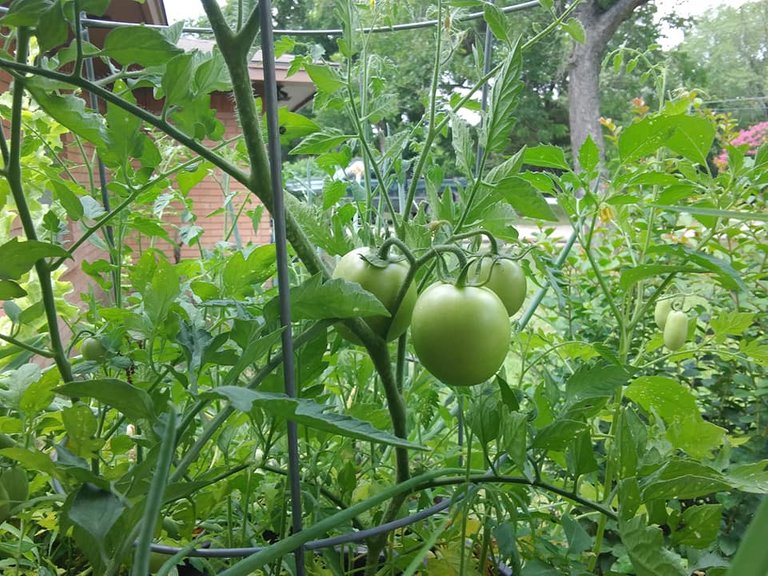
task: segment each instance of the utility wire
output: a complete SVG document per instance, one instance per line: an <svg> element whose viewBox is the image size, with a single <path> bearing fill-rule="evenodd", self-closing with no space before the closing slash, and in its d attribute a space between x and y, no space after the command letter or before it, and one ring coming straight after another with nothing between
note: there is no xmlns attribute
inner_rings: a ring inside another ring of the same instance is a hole
<svg viewBox="0 0 768 576"><path fill-rule="evenodd" d="M719 99L715 99L703 101L704 104L721 103L737 102L756 101L763 101L768 100L768 96L756 96L752 97L738 97Z"/></svg>
<svg viewBox="0 0 768 576"><path fill-rule="evenodd" d="M437 18L423 21L384 26L362 28L357 32L368 33L382 33L421 29L431 27L441 23ZM146 24L130 22L121 22L87 18L82 18L81 23L91 28L110 29L129 27L142 27L163 30L171 27L167 25ZM344 32L340 27L331 29L274 29L272 34L284 36L342 36ZM509 13L539 7L539 0L531 0L499 9L504 13ZM205 27L182 27L182 33L197 34L213 34L213 29ZM462 21L469 21L483 19L484 12L474 12L458 16L455 20ZM9 8L0 6L0 15L8 12Z"/></svg>

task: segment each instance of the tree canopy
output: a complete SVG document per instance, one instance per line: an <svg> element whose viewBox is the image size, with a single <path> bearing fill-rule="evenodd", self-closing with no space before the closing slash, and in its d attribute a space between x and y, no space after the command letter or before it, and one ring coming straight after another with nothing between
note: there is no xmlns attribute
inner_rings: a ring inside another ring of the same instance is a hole
<svg viewBox="0 0 768 576"><path fill-rule="evenodd" d="M712 107L717 110L731 113L741 126L747 126L766 119L768 112L768 0L759 0L736 7L723 6L712 13L696 20L687 32L684 42L672 52L683 83L701 89Z"/></svg>

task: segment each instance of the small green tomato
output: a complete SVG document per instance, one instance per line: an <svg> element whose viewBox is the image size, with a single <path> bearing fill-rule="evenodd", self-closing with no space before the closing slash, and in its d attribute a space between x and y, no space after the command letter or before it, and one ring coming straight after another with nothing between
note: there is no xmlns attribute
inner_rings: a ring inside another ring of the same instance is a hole
<svg viewBox="0 0 768 576"><path fill-rule="evenodd" d="M106 350L100 340L94 337L87 337L82 343L80 348L83 358L88 361L99 362L103 362L106 358Z"/></svg>

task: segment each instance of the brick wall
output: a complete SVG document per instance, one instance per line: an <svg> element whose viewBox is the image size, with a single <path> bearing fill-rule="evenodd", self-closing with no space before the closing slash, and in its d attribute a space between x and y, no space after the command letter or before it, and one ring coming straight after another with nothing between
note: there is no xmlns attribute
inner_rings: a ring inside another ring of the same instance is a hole
<svg viewBox="0 0 768 576"><path fill-rule="evenodd" d="M189 194L192 201L197 225L205 230L199 240L203 249L210 249L223 240L233 225L233 217L240 213L242 205L246 204L236 226L242 246L252 243L262 244L271 242L271 217L264 209L257 231L247 213L261 204L254 195L247 193L241 185L230 178L229 183L230 191L239 191L233 202L232 211L222 211L225 196L221 185L222 175L219 171L204 178ZM74 291L70 298L73 303L80 304L79 293L88 291L91 286L99 294L99 289L79 267L84 260L91 261L107 258L106 253L90 242L86 242L77 251L73 262L69 263L64 278L73 283ZM232 100L228 94L213 94L212 105L217 108L219 119L225 124L225 138L237 135L240 131ZM88 187L89 178L79 150L75 145L66 147L66 157L75 165L71 170L80 183ZM161 249L173 260L199 257L201 248L196 245L183 247L175 252L172 245L160 240L154 245ZM173 238L178 238L178 233L174 227L181 223L180 206L170 206L165 218L169 235ZM78 239L81 233L81 223L72 223L66 243L70 244ZM135 251L148 246L146 237L142 242L134 236L127 240L128 246ZM8 91L11 78L0 70L0 92ZM145 100L145 107L156 112L162 103ZM18 218L13 229L13 234L24 235ZM86 148L86 154L92 159L93 148L89 144ZM234 245L236 236L233 232L228 240ZM94 197L99 198L99 191L95 190Z"/></svg>

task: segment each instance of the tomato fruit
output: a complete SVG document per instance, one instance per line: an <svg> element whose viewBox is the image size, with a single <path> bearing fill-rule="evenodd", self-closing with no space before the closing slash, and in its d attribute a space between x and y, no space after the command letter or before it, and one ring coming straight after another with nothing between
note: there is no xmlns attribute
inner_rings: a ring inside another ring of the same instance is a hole
<svg viewBox="0 0 768 576"><path fill-rule="evenodd" d="M426 289L418 298L414 307L411 325L411 334L416 355L426 369L444 383L454 386L468 386L482 383L495 374L502 365L509 349L510 339L510 327L508 313L501 299L488 288L468 286L460 287L438 281Z"/></svg>
<svg viewBox="0 0 768 576"><path fill-rule="evenodd" d="M10 516L11 505L9 496L7 490L0 483L0 523L5 522Z"/></svg>
<svg viewBox="0 0 768 576"><path fill-rule="evenodd" d="M657 301L655 306L654 317L655 322L659 329L663 330L666 324L667 318L671 310L671 306L672 302L671 299L666 299Z"/></svg>
<svg viewBox="0 0 768 576"><path fill-rule="evenodd" d="M491 290L501 299L510 317L514 315L521 307L526 296L527 286L527 280L520 265L514 261L506 259L494 259L486 257L480 260L479 268L476 278L477 283Z"/></svg>
<svg viewBox="0 0 768 576"><path fill-rule="evenodd" d="M27 475L24 469L19 466L16 466L0 471L0 485L6 490L9 499L15 506L20 503L26 501L29 494L29 485Z"/></svg>
<svg viewBox="0 0 768 576"><path fill-rule="evenodd" d="M333 277L343 279L360 284L362 288L376 296L390 313L392 317L380 316L371 316L364 319L374 333L388 341L394 340L403 334L409 325L417 294L414 282L410 285L398 310L395 310L396 301L410 268L406 262L390 260L384 268L376 267L365 260L363 256L375 257L375 252L367 248L360 248L351 251L341 258L333 273ZM337 329L344 338L356 343L360 343L358 338L342 325L337 325Z"/></svg>
<svg viewBox="0 0 768 576"><path fill-rule="evenodd" d="M92 337L88 337L81 343L81 352L84 359L88 361L103 362L106 357L106 350L99 339Z"/></svg>
<svg viewBox="0 0 768 576"><path fill-rule="evenodd" d="M150 570L150 574L155 574L159 572L162 568L165 563L171 556L163 553L152 551L150 554L150 561L149 566Z"/></svg>
<svg viewBox="0 0 768 576"><path fill-rule="evenodd" d="M679 350L686 343L688 332L688 317L684 312L672 310L667 317L663 335L664 346L671 351Z"/></svg>

